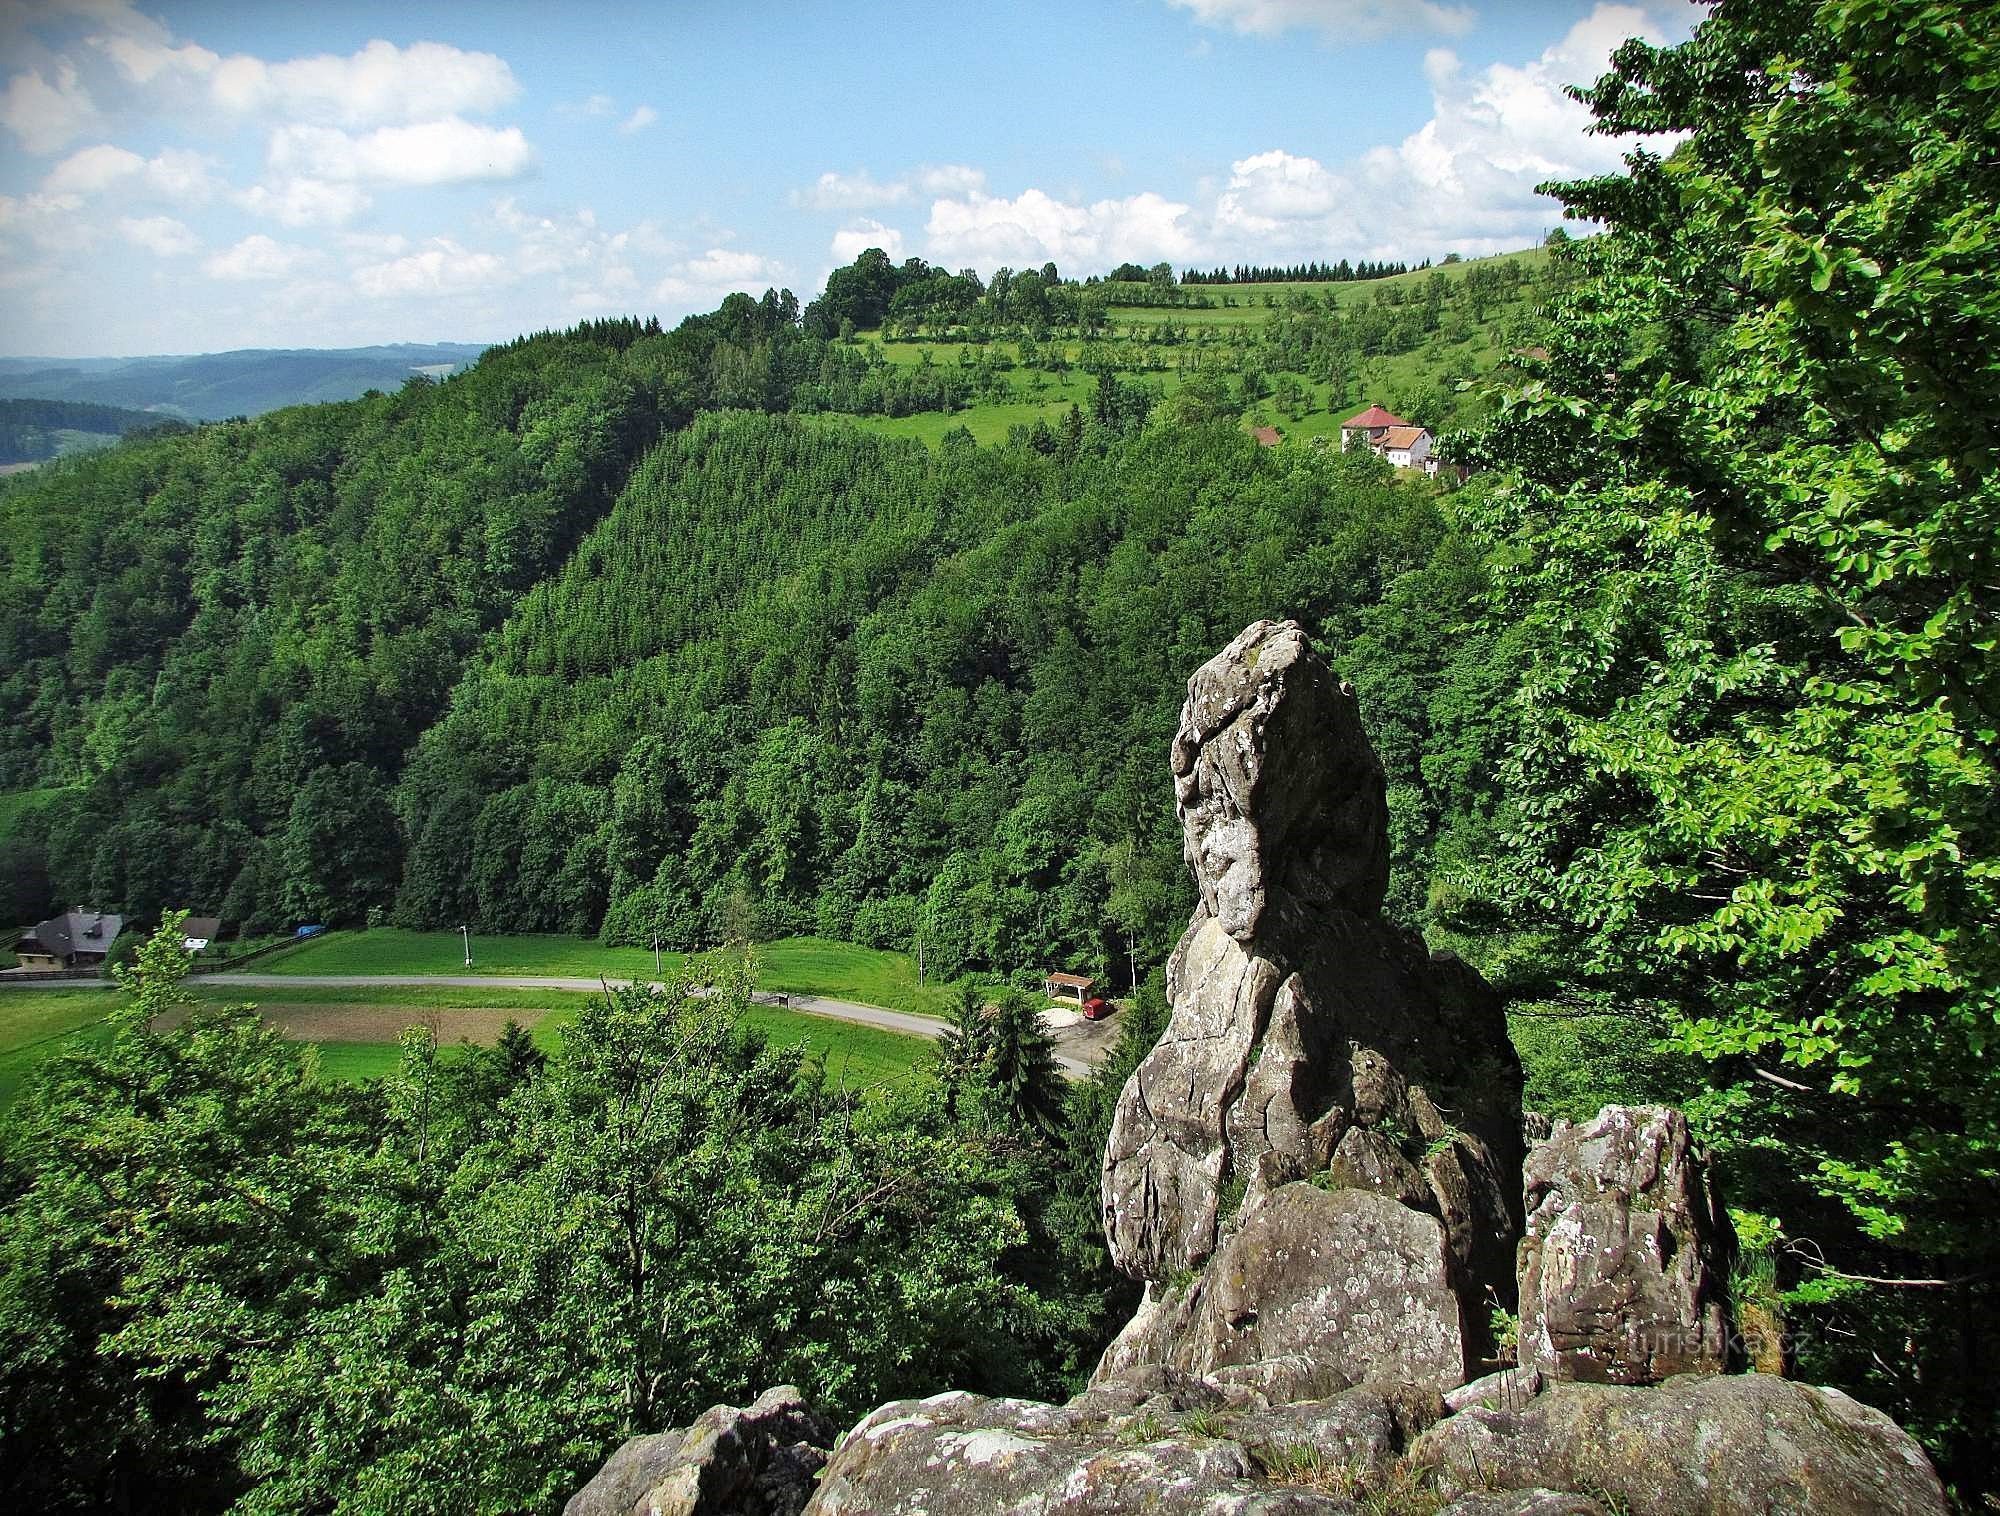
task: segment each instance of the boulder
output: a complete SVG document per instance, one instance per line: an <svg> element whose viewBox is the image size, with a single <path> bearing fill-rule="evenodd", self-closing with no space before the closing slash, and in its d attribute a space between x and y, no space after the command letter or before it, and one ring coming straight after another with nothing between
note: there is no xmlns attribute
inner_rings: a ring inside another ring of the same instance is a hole
<svg viewBox="0 0 2000 1516"><path fill-rule="evenodd" d="M1204 1409L1183 1413L1158 1408L1113 1410L1087 1396L1067 1407L954 1393L881 1406L841 1439L805 1512L809 1516L1084 1516L1144 1510L1163 1516L1323 1516L1354 1512L1351 1502L1269 1482L1251 1446L1240 1439L1228 1413ZM1331 1435L1324 1422L1345 1422L1336 1412L1315 1427L1304 1416L1275 1435ZM1376 1444L1362 1431L1355 1442L1365 1459ZM1356 1406L1354 1419L1367 1426L1370 1408Z"/></svg>
<svg viewBox="0 0 2000 1516"><path fill-rule="evenodd" d="M1724 1289L1734 1240L1730 1221L1708 1182L1682 1113L1668 1107L1611 1107L1585 1124L1560 1123L1529 1154L1524 1171L1526 1228L1521 1247L1519 1359L1553 1379L1645 1385L1687 1372L1720 1372L1728 1367L1730 1333Z"/></svg>
<svg viewBox="0 0 2000 1516"><path fill-rule="evenodd" d="M1103 1357L1100 1377L1158 1362L1184 1373L1252 1388L1273 1402L1324 1396L1358 1383L1380 1382L1450 1389L1462 1381L1465 1357L1458 1300L1451 1287L1444 1228L1436 1218L1381 1194L1295 1183L1281 1188L1250 1212L1192 1284L1153 1296Z"/></svg>
<svg viewBox="0 0 2000 1516"><path fill-rule="evenodd" d="M1554 1383L1518 1410L1470 1408L1425 1432L1411 1451L1412 1461L1433 1468L1447 1493L1558 1488L1590 1491L1631 1516L1772 1516L1809 1511L1820 1516L1942 1516L1947 1509L1938 1478L1919 1445L1888 1417L1841 1394L1763 1375L1693 1374L1648 1387Z"/></svg>
<svg viewBox="0 0 2000 1516"><path fill-rule="evenodd" d="M1488 1351L1491 1306L1514 1302L1522 1080L1498 998L1470 969L1383 918L1388 828L1382 769L1362 729L1355 700L1292 622L1256 622L1193 676L1171 754L1178 812L1199 901L1167 968L1170 1026L1121 1092L1103 1167L1106 1237L1118 1267L1149 1285L1141 1312L1105 1358L1100 1374L1151 1361L1257 1380L1267 1393L1317 1393L1377 1372L1454 1385ZM1349 1336L1354 1303L1409 1293L1422 1324L1373 1350L1354 1342L1330 1355L1322 1347ZM1358 1207L1332 1232L1327 1208L1294 1202L1284 1217L1257 1221L1274 1199L1305 1180L1366 1195L1423 1222L1392 1221L1379 1207ZM1231 1237L1254 1226L1298 1245L1286 1264L1250 1263L1241 1247L1215 1272ZM1337 1299L1349 1305L1315 1327L1303 1315ZM1306 1255L1324 1277L1309 1285L1298 1274ZM1254 1323L1241 1307L1245 1291L1259 1296ZM1260 1298L1281 1277L1285 1303Z"/></svg>
<svg viewBox="0 0 2000 1516"><path fill-rule="evenodd" d="M595 1477L564 1506L564 1516L782 1516L795 1516L807 1503L833 1433L809 1408L793 1386L781 1386L765 1392L748 1408L717 1406L702 1414L686 1429L633 1438L616 1451Z"/></svg>
<svg viewBox="0 0 2000 1516"><path fill-rule="evenodd" d="M1440 1509L1436 1516L1608 1516L1605 1507L1595 1499L1580 1495L1543 1489L1497 1492L1479 1492L1462 1496Z"/></svg>

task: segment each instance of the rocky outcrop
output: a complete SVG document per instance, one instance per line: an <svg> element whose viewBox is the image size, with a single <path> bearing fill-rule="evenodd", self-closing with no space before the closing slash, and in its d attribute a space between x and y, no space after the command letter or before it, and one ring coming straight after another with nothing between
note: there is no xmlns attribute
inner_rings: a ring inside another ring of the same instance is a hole
<svg viewBox="0 0 2000 1516"><path fill-rule="evenodd" d="M1920 1447L1888 1417L1841 1394L1763 1375L1685 1375L1649 1388L1576 1383L1555 1384L1517 1410L1469 1408L1421 1437L1411 1459L1434 1469L1446 1491L1555 1487L1599 1493L1631 1516L1757 1516L1808 1511L1818 1516L1941 1516L1947 1509L1938 1478Z"/></svg>
<svg viewBox="0 0 2000 1516"><path fill-rule="evenodd" d="M628 1442L568 1507L568 1516L741 1512L748 1516L976 1516L1150 1511L1172 1516L1294 1516L1393 1508L1455 1516L1607 1516L1942 1513L1940 1484L1920 1448L1888 1418L1839 1394L1764 1375L1725 1376L1730 1228L1677 1111L1609 1108L1580 1126L1523 1117L1520 1077L1497 1000L1474 973L1382 919L1386 824L1382 775L1346 692L1292 624L1258 622L1194 677L1173 754L1176 795L1200 901L1167 970L1172 1024L1122 1092L1105 1158L1102 1198L1112 1256L1146 1286L1141 1309L1104 1355L1090 1388L1064 1406L953 1393L881 1406L834 1444L790 1389L772 1391L747 1410L716 1407L687 1430ZM1474 1380L1491 1306L1513 1301L1519 1238L1521 1364ZM1523 1169L1523 1125L1536 1143Z"/></svg>
<svg viewBox="0 0 2000 1516"><path fill-rule="evenodd" d="M1682 1113L1665 1107L1607 1107L1586 1124L1560 1123L1527 1157L1524 1174L1527 1221L1521 1248L1520 1358L1552 1379L1648 1385L1685 1372L1721 1372L1727 1365L1730 1338L1724 1295L1734 1235L1726 1212L1713 1193Z"/></svg>
<svg viewBox="0 0 2000 1516"><path fill-rule="evenodd" d="M1459 1301L1448 1285L1444 1228L1436 1218L1389 1197L1356 1189L1323 1189L1297 1182L1281 1188L1251 1210L1196 1279L1180 1289L1168 1285L1150 1299L1101 1360L1100 1376L1158 1363L1221 1382L1246 1385L1277 1401L1322 1397L1374 1378L1449 1390L1465 1377Z"/></svg>
<svg viewBox="0 0 2000 1516"><path fill-rule="evenodd" d="M1450 1387L1486 1352L1490 1308L1514 1300L1522 1084L1497 997L1466 967L1389 923L1379 912L1388 876L1383 771L1361 728L1355 700L1291 622L1257 622L1193 676L1171 758L1186 855L1201 898L1168 967L1171 1025L1122 1092L1105 1158L1103 1192L1107 1237L1118 1266L1149 1283L1145 1307L1105 1360L1101 1374L1151 1360L1199 1373L1291 1360L1300 1386L1378 1378ZM1381 1322L1405 1301L1421 1324L1408 1334L1356 1332L1354 1322ZM1294 1192L1303 1183L1380 1202L1331 1206ZM1221 1261L1230 1236L1250 1231L1283 1251L1237 1246ZM1308 1269L1338 1283L1302 1287Z"/></svg>
<svg viewBox="0 0 2000 1516"><path fill-rule="evenodd" d="M831 1429L808 1408L795 1387L782 1386L767 1391L748 1407L714 1406L686 1429L633 1438L616 1451L594 1478L565 1505L565 1516L797 1516L812 1492L832 1439Z"/></svg>
<svg viewBox="0 0 2000 1516"><path fill-rule="evenodd" d="M1258 1396L1230 1395L1163 1370L1117 1377L1063 1407L958 1394L886 1404L848 1433L830 1461L806 1516L850 1516L924 1512L928 1516L1075 1516L1143 1510L1169 1516L1307 1516L1356 1510L1346 1496L1315 1489L1304 1474L1334 1470L1356 1490L1394 1461L1407 1429L1397 1408L1379 1394L1359 1389L1326 1400L1272 1408Z"/></svg>

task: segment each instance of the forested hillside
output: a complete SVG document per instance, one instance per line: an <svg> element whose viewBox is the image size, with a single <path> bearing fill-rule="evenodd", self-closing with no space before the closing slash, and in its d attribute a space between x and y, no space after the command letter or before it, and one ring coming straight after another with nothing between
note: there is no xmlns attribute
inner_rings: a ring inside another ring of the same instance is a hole
<svg viewBox="0 0 2000 1516"><path fill-rule="evenodd" d="M1509 996L1533 1106L1574 1117L1610 1100L1675 1100L1713 1151L1743 1245L1730 1291L1773 1314L1796 1373L1853 1388L1919 1434L1968 1500L1991 1488L2000 1192L2000 663L1997 36L1973 7L1755 0L1720 7L1682 49L1628 44L1587 101L1605 130L1675 145L1558 193L1603 234L1507 260L1294 285L947 271L866 252L806 305L776 290L682 323L610 322L521 338L443 382L123 444L0 491L0 770L14 906L196 907L262 929L317 920L560 932L680 948L806 931L920 952L937 977L973 979L933 1080L853 1104L675 991L670 1017L605 1005L546 1070L522 1049L447 1064L421 1035L383 1086L337 1092L243 1016L154 1037L146 1015L171 1004L171 940L109 1049L60 1059L8 1138L0 1245L0 1445L47 1436L75 1489L109 1490L140 1468L190 1508L417 1508L440 1468L475 1480L495 1509L544 1504L613 1437L795 1372L840 1407L922 1388L931 1362L1002 1388L1072 1382L1114 1319L1095 1180L1114 1091L1161 1023L1149 988L1105 1080L1063 1095L1008 980L1063 966L1149 987L1189 907L1165 754L1188 674L1257 616L1297 616L1353 685L1390 780L1394 916L1463 951ZM1313 437L1368 398L1440 428L1471 480L1425 479ZM573 1346L586 1372L515 1387L504 1374ZM738 1273L786 1328L749 1342ZM633 1078L670 1081L666 1105L635 1099Z"/></svg>
<svg viewBox="0 0 2000 1516"><path fill-rule="evenodd" d="M155 413L80 402L0 399L0 464L38 462L72 452L107 446L122 436L141 431L177 428L182 424L174 418Z"/></svg>

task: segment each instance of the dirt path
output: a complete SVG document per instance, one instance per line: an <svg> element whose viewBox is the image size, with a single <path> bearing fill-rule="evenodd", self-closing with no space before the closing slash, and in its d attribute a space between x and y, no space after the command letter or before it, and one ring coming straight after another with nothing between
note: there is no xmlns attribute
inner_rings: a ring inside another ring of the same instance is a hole
<svg viewBox="0 0 2000 1516"><path fill-rule="evenodd" d="M509 1020L531 1030L550 1013L544 1010L501 1009L473 1007L434 1008L372 1005L365 1003L291 1003L263 1001L257 1004L263 1018L289 1039L312 1042L393 1044L408 1027L432 1025L440 1046L466 1041L488 1046L496 1042ZM172 1026L185 1017L185 1012L174 1012L160 1019L162 1027Z"/></svg>

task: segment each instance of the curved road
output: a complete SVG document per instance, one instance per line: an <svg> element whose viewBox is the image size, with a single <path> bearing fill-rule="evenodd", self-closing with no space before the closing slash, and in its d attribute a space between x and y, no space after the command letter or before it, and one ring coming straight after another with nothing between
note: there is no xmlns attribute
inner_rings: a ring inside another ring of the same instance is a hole
<svg viewBox="0 0 2000 1516"><path fill-rule="evenodd" d="M466 988L546 989L573 992L587 992L636 982L624 979L483 975L312 975L226 972L190 975L188 983L253 988ZM762 991L752 996L755 1003L859 1024L926 1039L936 1039L949 1024L938 1018L803 993L784 995ZM0 985L21 984L33 987L85 989L116 987L108 980L38 980L8 976L0 979ZM1076 1081L1090 1076L1091 1063L1058 1052L1056 1061L1064 1076Z"/></svg>
<svg viewBox="0 0 2000 1516"><path fill-rule="evenodd" d="M417 987L545 989L573 992L622 987L636 981L577 977L393 975L310 975L228 972L189 976L192 983L263 988L306 987L355 988L402 988ZM761 992L752 996L756 1003L858 1024L933 1040L947 1030L948 1023L938 1018L803 993L779 994ZM1089 1076L1090 1064L1058 1053L1056 1061L1066 1077L1078 1080Z"/></svg>

